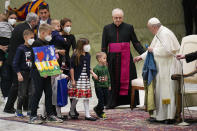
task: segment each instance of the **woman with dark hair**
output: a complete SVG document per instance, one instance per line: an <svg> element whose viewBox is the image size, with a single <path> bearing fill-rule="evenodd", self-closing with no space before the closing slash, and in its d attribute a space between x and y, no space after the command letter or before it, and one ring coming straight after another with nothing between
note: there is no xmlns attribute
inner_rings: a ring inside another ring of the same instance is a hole
<svg viewBox="0 0 197 131"><path fill-rule="evenodd" d="M17 16L16 12L15 12L11 10L9 11L7 11L6 14L8 19L8 23L14 27L15 27L17 20Z"/></svg>
<svg viewBox="0 0 197 131"><path fill-rule="evenodd" d="M72 25L72 21L71 20L67 18L63 18L60 22L61 27L62 31L62 36L66 39L67 43L67 48L65 53L65 57L66 61L65 63L62 63L62 68L63 66L66 75L70 76L69 67L70 69L70 57L69 52L72 45L73 52L75 51L76 47L76 40L74 35L70 33ZM74 110L77 117L79 116L79 114L76 109L76 106ZM73 99L71 98L70 98L70 99L71 104Z"/></svg>
<svg viewBox="0 0 197 131"><path fill-rule="evenodd" d="M14 11L7 11L6 14L0 14L0 71L1 81L0 83L3 96L5 100L5 102L7 101L8 93L11 86L11 77L10 69L6 61L8 55L8 51L9 41L10 39L15 26L17 17Z"/></svg>
<svg viewBox="0 0 197 131"><path fill-rule="evenodd" d="M65 68L68 72L66 73L69 74L70 58L69 54L71 46L72 46L73 51L75 50L76 46L76 40L74 35L69 32L71 32L72 22L71 20L67 18L63 18L60 22L62 31L62 35L65 39L66 37L67 45L68 43L65 56L66 59Z"/></svg>

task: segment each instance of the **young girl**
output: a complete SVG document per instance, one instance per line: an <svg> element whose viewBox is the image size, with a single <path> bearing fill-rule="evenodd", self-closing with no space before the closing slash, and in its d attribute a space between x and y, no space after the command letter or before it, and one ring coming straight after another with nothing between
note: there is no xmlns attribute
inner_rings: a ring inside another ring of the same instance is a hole
<svg viewBox="0 0 197 131"><path fill-rule="evenodd" d="M71 77L71 85L68 90L69 97L73 99L70 110L69 115L72 119L77 119L78 117L74 110L78 101L78 99L83 98L84 107L85 111L85 120L95 121L97 119L92 117L91 118L89 111L89 98L93 97L92 96L90 82L90 73L92 74L95 79L97 79L97 75L90 69L90 59L91 57L89 53L88 53L90 50L89 40L84 38L80 38L77 42L77 46L75 51L72 57L71 58L71 67L70 71Z"/></svg>

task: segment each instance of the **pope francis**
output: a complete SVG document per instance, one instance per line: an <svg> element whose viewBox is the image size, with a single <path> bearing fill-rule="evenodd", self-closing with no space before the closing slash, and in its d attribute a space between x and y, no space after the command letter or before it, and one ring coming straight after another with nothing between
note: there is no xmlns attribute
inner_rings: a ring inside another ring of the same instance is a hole
<svg viewBox="0 0 197 131"><path fill-rule="evenodd" d="M161 121L166 123L167 124L172 124L174 121L175 116L176 112L175 95L176 89L178 85L177 85L176 81L171 80L171 75L179 72L180 66L176 59L175 55L179 52L180 46L180 45L176 37L173 32L161 24L159 20L156 17L152 18L148 21L147 26L150 31L153 35L155 35L148 50L149 52L153 52L154 58L156 65L157 70L158 72L154 81L154 86L155 110L151 116L149 120L152 121ZM142 60L146 59L147 51L141 55L134 58L134 62Z"/></svg>

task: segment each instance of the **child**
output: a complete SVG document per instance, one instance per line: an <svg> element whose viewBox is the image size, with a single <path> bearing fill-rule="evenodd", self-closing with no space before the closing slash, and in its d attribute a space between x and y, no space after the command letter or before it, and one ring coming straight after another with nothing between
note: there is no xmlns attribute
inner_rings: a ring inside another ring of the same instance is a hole
<svg viewBox="0 0 197 131"><path fill-rule="evenodd" d="M56 109L57 116L59 119L66 120L68 117L66 115L62 115L61 110L61 108L62 107L58 106L57 101L57 92L58 88L57 90L58 86L58 80L65 79L69 78L68 77L68 76L64 74L61 74L57 76L53 76L51 77L52 89L52 104L55 105ZM67 96L68 95L64 96L67 97ZM63 91L65 90L60 90ZM62 94L64 94L63 92Z"/></svg>
<svg viewBox="0 0 197 131"><path fill-rule="evenodd" d="M58 49L62 49L66 48L66 42L65 44L66 40L67 39L64 39L62 35L60 33L61 28L60 25L60 21L55 19L51 21L52 31L52 39L51 43L55 45L54 46ZM62 54L64 53L65 55L65 50Z"/></svg>
<svg viewBox="0 0 197 131"><path fill-rule="evenodd" d="M21 117L23 117L22 111L22 107L24 99L24 98L28 98L29 99L28 104L28 115L30 115L30 111L31 99L31 92L32 94L31 88L31 84L30 69L32 65L32 63L30 59L31 55L31 47L29 47L33 44L34 40L34 32L31 30L25 30L23 34L24 39L25 41L24 45L21 45L17 48L15 58L14 56L13 64L13 68L14 70L17 74L18 79L19 83L18 94L18 98L17 107L16 116Z"/></svg>
<svg viewBox="0 0 197 131"><path fill-rule="evenodd" d="M3 69L6 68L6 64L4 64L6 59L8 47L10 36L11 38L11 32L13 31L13 27L7 22L7 18L5 14L0 14L0 71L1 81L0 85L1 83L1 88L2 94L4 98L4 102L6 103L7 101L9 89L4 87L5 80L5 76L6 78L7 74L5 74Z"/></svg>
<svg viewBox="0 0 197 131"><path fill-rule="evenodd" d="M59 105L58 107L57 100L57 92L58 84L58 80L64 79L68 79L68 76L64 74L59 74L61 75L53 76L51 77L52 91L52 104L55 105L57 117L60 119L65 120L69 118L65 115L62 115L61 111L61 107ZM59 56L57 52L56 51L56 57L58 61L59 57ZM62 89L61 91L63 91ZM62 94L64 94L63 92Z"/></svg>
<svg viewBox="0 0 197 131"><path fill-rule="evenodd" d="M106 65L106 53L102 52L100 52L96 54L96 58L98 62L98 63L94 68L93 70L94 72L98 77L98 79L94 79L93 77L94 82L96 95L98 99L98 103L96 107L94 107L94 110L98 117L103 118L103 119L106 118L106 115L104 111L103 113L104 107L107 103L108 97L108 90L110 90L111 86L110 79L109 70L108 72L108 67Z"/></svg>
<svg viewBox="0 0 197 131"><path fill-rule="evenodd" d="M7 52L9 41L9 40L11 36L12 30L13 32L13 27L8 23L7 18L5 14L0 14L0 68L3 64L3 61L5 61L5 56Z"/></svg>
<svg viewBox="0 0 197 131"><path fill-rule="evenodd" d="M78 117L74 110L78 101L78 99L82 98L85 100L83 100L85 112L85 120L96 121L96 118L91 117L89 111L89 98L93 97L92 96L90 82L90 73L92 74L95 79L97 79L97 77L95 73L90 69L90 59L91 57L89 53L90 49L89 41L88 40L84 38L80 38L77 42L77 46L76 50L71 58L71 70L70 68L71 80L72 86L69 87L68 92L69 96L73 99L70 110L69 115L72 119L77 119Z"/></svg>
<svg viewBox="0 0 197 131"><path fill-rule="evenodd" d="M39 124L43 123L41 119L40 121L37 116L37 108L41 97L44 90L45 96L45 103L47 115L46 121L49 122L64 122L55 116L54 115L52 105L52 91L51 82L51 78L52 77L48 76L41 77L38 71L34 62L34 55L32 52L32 60L33 62L31 71L32 81L34 86L34 90L35 90L32 97L31 116L30 117L29 123L34 124ZM39 30L39 38L33 43L32 48L35 47L40 47L48 45L52 38L51 36L51 32L52 30L50 25L46 24L41 24ZM32 51L33 53L33 50Z"/></svg>
<svg viewBox="0 0 197 131"><path fill-rule="evenodd" d="M65 54L68 44L65 37L64 39L62 35L61 36L59 32L61 28L60 25L60 21L55 19L51 21L52 31L53 29L52 34L52 39L51 43L54 44L54 45L56 49L56 53L60 54L59 55L59 57L58 62L60 66L66 75L68 75L68 71L65 71Z"/></svg>

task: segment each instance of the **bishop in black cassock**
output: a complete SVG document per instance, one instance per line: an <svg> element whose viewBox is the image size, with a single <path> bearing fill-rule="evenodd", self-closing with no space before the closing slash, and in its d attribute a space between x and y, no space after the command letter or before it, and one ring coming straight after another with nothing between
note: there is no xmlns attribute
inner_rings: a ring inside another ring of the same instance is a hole
<svg viewBox="0 0 197 131"><path fill-rule="evenodd" d="M141 54L145 52L144 48L141 45L137 38L132 25L123 22L123 12L121 9L117 8L112 11L112 13L113 23L105 26L103 30L102 41L102 51L107 53L108 57L109 58L107 58L109 71L111 79L111 89L108 104L108 108L113 108L120 105L125 105L130 104L131 100L131 80L136 79L137 77L136 69L135 65L133 61L133 58L130 51L130 41L131 41L134 47L139 54ZM135 105L139 105L139 93L137 90L135 93Z"/></svg>

